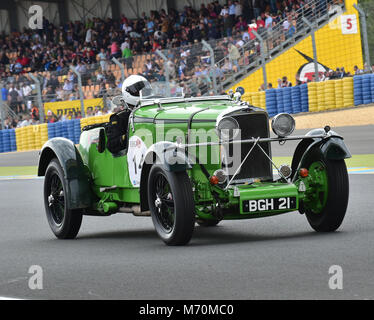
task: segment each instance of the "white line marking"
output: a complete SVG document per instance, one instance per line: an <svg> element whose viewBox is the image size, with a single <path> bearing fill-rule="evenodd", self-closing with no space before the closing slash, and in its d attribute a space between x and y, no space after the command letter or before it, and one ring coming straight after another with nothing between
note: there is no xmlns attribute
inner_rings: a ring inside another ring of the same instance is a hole
<svg viewBox="0 0 374 320"><path fill-rule="evenodd" d="M0 296L0 300L25 300L23 299L11 297L8 297Z"/></svg>

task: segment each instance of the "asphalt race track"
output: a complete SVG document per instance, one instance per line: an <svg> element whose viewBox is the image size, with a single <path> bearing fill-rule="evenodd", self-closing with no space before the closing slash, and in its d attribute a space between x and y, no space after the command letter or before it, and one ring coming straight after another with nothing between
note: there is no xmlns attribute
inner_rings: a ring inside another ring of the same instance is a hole
<svg viewBox="0 0 374 320"><path fill-rule="evenodd" d="M350 201L346 217L339 231L331 234L318 234L309 227L305 217L296 212L264 219L237 221L225 221L213 228L196 227L191 244L185 247L166 247L157 236L150 218L133 217L132 215L118 214L108 218L84 217L81 230L76 240L57 241L50 230L45 217L42 196L43 179L0 181L0 297L9 297L25 299L353 299L374 299L374 174L369 174L350 175ZM374 154L374 126L339 128L335 130L344 136L347 144L353 154ZM37 165L37 152L0 155L0 166L26 166ZM39 265L43 271L43 290L31 290L28 285L30 276L29 269L31 265ZM343 290L333 290L329 288L329 268L333 265L341 266L343 273ZM280 156L289 156L294 147L291 142L282 147L274 145L273 154ZM296 134L307 132L303 129Z"/></svg>

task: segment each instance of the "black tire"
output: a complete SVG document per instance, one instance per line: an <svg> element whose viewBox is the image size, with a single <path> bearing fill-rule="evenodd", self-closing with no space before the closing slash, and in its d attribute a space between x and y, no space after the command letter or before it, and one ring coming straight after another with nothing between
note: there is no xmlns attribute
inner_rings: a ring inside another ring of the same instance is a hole
<svg viewBox="0 0 374 320"><path fill-rule="evenodd" d="M328 185L327 198L325 201L325 205L321 211L317 213L312 210L306 208L305 211L308 222L313 229L318 232L332 232L337 230L342 223L345 216L349 198L349 180L346 165L344 160L330 160L324 159L320 154L315 153L304 166L309 169L312 164L319 161L326 169Z"/></svg>
<svg viewBox="0 0 374 320"><path fill-rule="evenodd" d="M194 203L191 182L186 172L169 172L165 170L161 166L155 165L150 170L148 185L148 200L152 218L156 231L162 240L168 245L184 245L188 243L192 236L195 222Z"/></svg>
<svg viewBox="0 0 374 320"><path fill-rule="evenodd" d="M57 159L53 159L48 166L45 176L44 185L44 200L47 219L51 229L57 238L62 239L71 239L75 238L79 231L82 220L82 214L81 210L68 210L68 203L66 193L68 189L65 182L63 170L58 160Z"/></svg>
<svg viewBox="0 0 374 320"><path fill-rule="evenodd" d="M196 220L196 221L199 226L206 227L212 227L217 226L220 221L221 220L216 219L212 220L204 219L200 219L200 218Z"/></svg>

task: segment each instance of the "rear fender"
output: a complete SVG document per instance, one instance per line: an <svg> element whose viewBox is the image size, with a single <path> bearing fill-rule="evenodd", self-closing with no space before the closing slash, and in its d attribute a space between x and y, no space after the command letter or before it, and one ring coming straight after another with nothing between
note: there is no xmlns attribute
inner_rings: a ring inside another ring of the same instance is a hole
<svg viewBox="0 0 374 320"><path fill-rule="evenodd" d="M45 143L40 153L38 169L38 176L44 176L50 162L53 158L57 158L64 172L64 178L68 187L68 205L69 209L79 209L91 207L94 197L90 187L90 176L88 170L84 165L80 154L72 141L64 138L53 138Z"/></svg>

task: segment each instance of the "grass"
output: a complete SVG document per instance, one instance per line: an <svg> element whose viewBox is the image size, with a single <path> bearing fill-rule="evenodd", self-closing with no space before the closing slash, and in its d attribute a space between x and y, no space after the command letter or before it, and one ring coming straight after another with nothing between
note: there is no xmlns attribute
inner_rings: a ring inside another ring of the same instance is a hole
<svg viewBox="0 0 374 320"><path fill-rule="evenodd" d="M26 175L36 175L37 173L37 167L35 166L30 166L14 167L10 166L8 167L0 167L0 176L7 176Z"/></svg>
<svg viewBox="0 0 374 320"><path fill-rule="evenodd" d="M374 154L365 154L361 155L353 155L351 159L346 159L346 164L348 168L357 167L369 167L374 168ZM283 164L291 164L292 160L292 157L274 157L273 161L274 161L277 166Z"/></svg>
<svg viewBox="0 0 374 320"><path fill-rule="evenodd" d="M0 176L6 176L29 175L37 175L37 166L23 166L21 167L7 166L5 167L0 167ZM346 160L347 168L360 167L367 167L374 168L374 154L366 154L362 155L355 155L351 158ZM291 164L292 160L292 157L274 157L273 160L277 166L284 164Z"/></svg>

